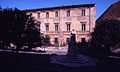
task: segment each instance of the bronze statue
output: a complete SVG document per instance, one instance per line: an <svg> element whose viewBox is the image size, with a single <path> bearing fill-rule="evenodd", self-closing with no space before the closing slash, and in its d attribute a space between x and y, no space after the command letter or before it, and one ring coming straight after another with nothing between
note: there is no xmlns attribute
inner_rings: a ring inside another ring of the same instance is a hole
<svg viewBox="0 0 120 72"><path fill-rule="evenodd" d="M73 28L73 30L71 34L71 41L77 42L76 41L76 32Z"/></svg>

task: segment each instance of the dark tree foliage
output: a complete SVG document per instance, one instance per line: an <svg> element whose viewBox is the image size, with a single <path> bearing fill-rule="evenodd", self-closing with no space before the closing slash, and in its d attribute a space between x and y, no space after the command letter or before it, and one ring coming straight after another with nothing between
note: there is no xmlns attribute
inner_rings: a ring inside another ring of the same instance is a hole
<svg viewBox="0 0 120 72"><path fill-rule="evenodd" d="M78 45L78 51L81 55L82 54L86 55L87 54L88 42L84 41L82 42L77 43Z"/></svg>
<svg viewBox="0 0 120 72"><path fill-rule="evenodd" d="M27 15L16 8L14 10L11 8L7 8L2 10L1 9L0 16L0 33L1 33L0 37L0 41L1 41L3 46L8 46L11 44L9 43L14 43L17 47L17 49L22 46L21 35L24 31L26 21L28 20L28 16Z"/></svg>
<svg viewBox="0 0 120 72"><path fill-rule="evenodd" d="M39 44L37 43L41 44L40 37L40 30L39 32L35 26L36 22L35 24L35 20L28 15L26 15L26 13L21 11L16 8L13 10L12 8L8 8L2 9L0 7L0 35L1 33L0 38L0 43L1 43L0 45L3 47L8 47L10 44L11 43L15 44L17 47L16 49L18 53L19 48L20 48L25 45L28 44L26 45L31 45L31 46L35 44Z"/></svg>
<svg viewBox="0 0 120 72"><path fill-rule="evenodd" d="M35 47L36 47L39 46L37 47L42 46L41 39L42 38L41 35L39 27L40 26L40 22L36 22L33 17L30 16L30 17L27 22L24 34L24 44L30 47L30 48Z"/></svg>
<svg viewBox="0 0 120 72"><path fill-rule="evenodd" d="M94 52L108 53L112 52L110 50L111 47L115 48L113 47L117 46L120 42L120 20L116 18L112 17L107 17L109 18L104 18L100 23L96 24L96 26L93 33L90 35L92 35L91 44L92 48L96 49L95 50Z"/></svg>
<svg viewBox="0 0 120 72"><path fill-rule="evenodd" d="M45 35L45 37L43 39L43 44L46 46L52 45L50 43L50 39L49 35Z"/></svg>

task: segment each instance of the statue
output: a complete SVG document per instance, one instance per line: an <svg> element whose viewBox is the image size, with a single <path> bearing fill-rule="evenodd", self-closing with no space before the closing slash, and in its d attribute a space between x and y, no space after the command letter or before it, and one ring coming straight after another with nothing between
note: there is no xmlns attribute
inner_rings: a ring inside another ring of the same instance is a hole
<svg viewBox="0 0 120 72"><path fill-rule="evenodd" d="M78 51L77 47L78 49L76 41L76 32L73 28L73 30L71 34L71 41L69 43L67 56L72 57L77 57L79 55Z"/></svg>
<svg viewBox="0 0 120 72"><path fill-rule="evenodd" d="M80 55L78 52L78 48L79 48L77 43L76 42L76 32L73 28L73 30L71 34L71 40L68 45L68 51L67 55L64 56L63 54L62 56L60 55L51 57L51 63L59 64L67 66L75 67L86 66L96 66L96 64L97 60L95 59L93 59L87 56Z"/></svg>
<svg viewBox="0 0 120 72"><path fill-rule="evenodd" d="M71 34L71 41L77 42L76 41L76 32L73 28L73 30Z"/></svg>

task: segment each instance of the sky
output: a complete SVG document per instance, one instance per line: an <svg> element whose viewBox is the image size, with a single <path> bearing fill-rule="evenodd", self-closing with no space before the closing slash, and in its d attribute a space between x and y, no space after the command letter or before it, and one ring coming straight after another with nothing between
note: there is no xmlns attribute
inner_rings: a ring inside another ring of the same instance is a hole
<svg viewBox="0 0 120 72"><path fill-rule="evenodd" d="M50 7L63 6L72 5L87 4L93 3L96 4L96 20L101 16L110 5L120 0L0 0L0 6L3 8L7 8L5 7L11 8L15 8L15 7L21 10L29 9L44 8Z"/></svg>

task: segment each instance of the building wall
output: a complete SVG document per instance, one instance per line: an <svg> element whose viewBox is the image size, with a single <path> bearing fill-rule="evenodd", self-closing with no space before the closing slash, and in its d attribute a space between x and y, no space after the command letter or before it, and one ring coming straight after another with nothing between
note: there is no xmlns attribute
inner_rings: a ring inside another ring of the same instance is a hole
<svg viewBox="0 0 120 72"><path fill-rule="evenodd" d="M41 22L40 27L41 31L44 35L48 35L50 36L50 40L53 45L54 43L54 39L57 38L58 38L58 39L60 42L60 44L65 45L67 44L66 39L69 38L70 38L72 30L75 29L76 33L77 33L76 37L76 41L79 42L81 42L81 38L85 38L86 41L88 41L90 37L90 32L92 32L95 25L95 6L93 7L89 7L91 8L87 7L71 8L60 9L44 10L31 12L27 12L27 14L33 13L32 14L32 15L36 20ZM84 31L82 31L82 23L85 23L86 25L86 30ZM55 24L53 23L58 23L58 31L55 31ZM44 24L49 23L49 31L46 31L46 25ZM67 23L70 23L70 31L67 31ZM83 8L85 10L85 14L87 15L83 16L82 17L82 12ZM71 16L67 17L67 11L70 10L70 15ZM49 18L46 18L46 12L49 12ZM55 12L58 11L58 17L55 17ZM38 18L38 13L40 13L40 18ZM90 12L91 10L91 14Z"/></svg>
<svg viewBox="0 0 120 72"><path fill-rule="evenodd" d="M119 1L115 3L110 6L102 15L98 18L96 22L99 22L103 19L107 17L115 17L120 18L120 1Z"/></svg>

